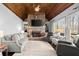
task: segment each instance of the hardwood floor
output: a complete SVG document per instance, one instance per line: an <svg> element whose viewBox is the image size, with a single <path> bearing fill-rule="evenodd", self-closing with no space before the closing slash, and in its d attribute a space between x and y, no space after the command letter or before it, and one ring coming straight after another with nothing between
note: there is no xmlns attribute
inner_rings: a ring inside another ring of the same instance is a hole
<svg viewBox="0 0 79 59"><path fill-rule="evenodd" d="M34 41L30 40L29 42L28 40L27 46L26 44L25 48L22 53L15 53L14 56L56 56L56 52L52 46L47 42L41 41Z"/></svg>

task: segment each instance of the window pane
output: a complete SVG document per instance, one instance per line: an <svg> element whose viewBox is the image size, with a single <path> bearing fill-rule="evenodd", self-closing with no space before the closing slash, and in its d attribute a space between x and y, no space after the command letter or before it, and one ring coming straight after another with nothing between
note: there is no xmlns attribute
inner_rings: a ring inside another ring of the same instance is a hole
<svg viewBox="0 0 79 59"><path fill-rule="evenodd" d="M78 41L79 35L79 11L76 12L69 16L71 17L70 21L70 29L71 39L74 41L72 42L76 42L77 39Z"/></svg>
<svg viewBox="0 0 79 59"><path fill-rule="evenodd" d="M53 30L54 34L56 32L64 33L65 29L65 18L63 18L59 20L58 21L53 23Z"/></svg>
<svg viewBox="0 0 79 59"><path fill-rule="evenodd" d="M78 24L79 20L78 22L78 16L76 14L75 16L71 16L70 23L70 33L73 34L77 34L78 32Z"/></svg>

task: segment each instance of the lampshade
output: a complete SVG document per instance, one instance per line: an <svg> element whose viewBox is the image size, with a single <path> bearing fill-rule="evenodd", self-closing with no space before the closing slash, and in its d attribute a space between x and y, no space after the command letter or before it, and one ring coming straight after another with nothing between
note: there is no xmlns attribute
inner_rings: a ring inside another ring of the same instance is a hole
<svg viewBox="0 0 79 59"><path fill-rule="evenodd" d="M0 31L0 37L3 37L4 36L4 32L2 31Z"/></svg>

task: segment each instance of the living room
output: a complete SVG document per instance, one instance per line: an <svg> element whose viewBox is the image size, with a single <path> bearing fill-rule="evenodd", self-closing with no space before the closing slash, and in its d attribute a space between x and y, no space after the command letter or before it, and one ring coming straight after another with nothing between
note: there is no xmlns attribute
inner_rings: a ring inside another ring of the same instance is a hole
<svg viewBox="0 0 79 59"><path fill-rule="evenodd" d="M79 56L79 52L77 51L79 51L78 46L79 48L79 42L78 40L79 36L78 32L79 34L79 19L78 21L79 17L78 18L79 10L79 3L4 3L2 4L1 2L0 7L0 16L1 14L0 21L0 45L1 43L0 48L1 48L0 55L3 56ZM31 11L32 10L34 11Z"/></svg>

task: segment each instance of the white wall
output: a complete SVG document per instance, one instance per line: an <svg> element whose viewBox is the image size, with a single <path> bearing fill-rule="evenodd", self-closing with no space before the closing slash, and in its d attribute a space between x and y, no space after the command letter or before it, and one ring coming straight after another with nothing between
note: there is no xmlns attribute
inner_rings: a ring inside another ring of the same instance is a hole
<svg viewBox="0 0 79 59"><path fill-rule="evenodd" d="M5 35L17 33L22 31L23 30L23 26L22 25L23 21L11 11L5 6L2 4L0 4L0 31L3 31Z"/></svg>

